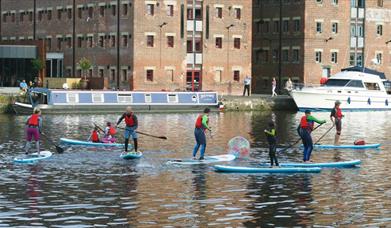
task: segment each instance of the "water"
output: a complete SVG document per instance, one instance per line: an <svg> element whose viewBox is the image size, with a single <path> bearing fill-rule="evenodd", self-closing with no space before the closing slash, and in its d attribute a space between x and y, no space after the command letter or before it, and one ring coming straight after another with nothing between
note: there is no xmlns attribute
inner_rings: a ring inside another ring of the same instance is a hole
<svg viewBox="0 0 391 228"><path fill-rule="evenodd" d="M119 158L120 150L67 147L64 154L55 154L51 159L32 165L14 165L12 159L23 151L23 126L26 116L0 116L1 135L0 142L0 226L74 227L111 226L168 227L188 226L203 227L211 226L220 227L273 227L312 226L316 227L355 226L391 226L391 202L390 159L391 144L388 121L391 116L391 112L370 112L366 113L346 113L341 139L343 143L351 143L358 138L363 138L368 142L384 143L381 150L334 150L313 152L313 160L320 162L359 159L363 161L361 168L349 169L327 169L318 174L229 174L217 173L208 165L184 167L165 164L168 159L189 157L193 146L193 127L196 114L139 114L140 130L157 135L168 136L168 141L141 136L139 144L145 156L140 160L126 161ZM288 113L233 112L221 114L211 114L211 123L214 133L213 139L208 139L207 154L223 154L229 139L238 135L248 138L252 144L251 158L261 161L269 161L263 130L271 118L277 122L280 144L288 144L297 140L296 127L302 114ZM61 137L86 139L93 122L115 121L117 116L62 115L58 116L44 116L44 130L56 141ZM278 155L280 161L300 161L302 154L297 148ZM313 133L315 139L328 130L330 122ZM320 142L332 144L334 130ZM256 165L251 161L234 161L233 165ZM316 113L317 117L328 119L328 113ZM42 147L55 151L45 140Z"/></svg>

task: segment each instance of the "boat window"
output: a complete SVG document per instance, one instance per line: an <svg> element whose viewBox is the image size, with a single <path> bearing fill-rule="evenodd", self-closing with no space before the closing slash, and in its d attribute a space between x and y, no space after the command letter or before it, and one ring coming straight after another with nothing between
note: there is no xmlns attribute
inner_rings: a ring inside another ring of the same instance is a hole
<svg viewBox="0 0 391 228"><path fill-rule="evenodd" d="M118 94L118 103L132 103L132 94Z"/></svg>
<svg viewBox="0 0 391 228"><path fill-rule="evenodd" d="M178 103L178 99L177 94L168 94L168 102L171 103Z"/></svg>
<svg viewBox="0 0 391 228"><path fill-rule="evenodd" d="M145 97L145 103L151 103L152 101L152 99L151 94L146 94L144 95Z"/></svg>
<svg viewBox="0 0 391 228"><path fill-rule="evenodd" d="M325 86L332 87L343 87L351 80L339 79L330 79L326 82Z"/></svg>
<svg viewBox="0 0 391 228"><path fill-rule="evenodd" d="M383 83L388 94L391 94L391 81L384 81Z"/></svg>
<svg viewBox="0 0 391 228"><path fill-rule="evenodd" d="M77 103L79 102L78 95L79 94L73 93L68 93L67 96L67 102L70 103Z"/></svg>
<svg viewBox="0 0 391 228"><path fill-rule="evenodd" d="M367 89L370 90L380 90L380 88L378 84L379 83L372 83L366 82L364 83Z"/></svg>
<svg viewBox="0 0 391 228"><path fill-rule="evenodd" d="M104 98L103 93L93 93L92 96L92 102L95 103L102 103L104 102Z"/></svg>
<svg viewBox="0 0 391 228"><path fill-rule="evenodd" d="M364 87L362 81L360 80L352 80L345 86L349 87L353 87L362 88Z"/></svg>

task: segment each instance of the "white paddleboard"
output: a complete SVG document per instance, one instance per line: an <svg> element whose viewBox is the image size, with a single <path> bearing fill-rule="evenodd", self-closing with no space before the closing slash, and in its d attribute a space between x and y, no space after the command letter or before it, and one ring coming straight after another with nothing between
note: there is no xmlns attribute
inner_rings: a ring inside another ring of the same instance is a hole
<svg viewBox="0 0 391 228"><path fill-rule="evenodd" d="M26 155L14 158L14 162L17 163L30 163L41 160L46 159L52 156L52 152L48 151L41 151L39 157L37 153L33 153Z"/></svg>
<svg viewBox="0 0 391 228"><path fill-rule="evenodd" d="M188 165L207 164L219 162L231 161L235 159L236 158L234 155L230 154L225 154L223 155L207 156L206 155L204 160L183 159L179 159L171 160L168 161L167 164L171 164Z"/></svg>

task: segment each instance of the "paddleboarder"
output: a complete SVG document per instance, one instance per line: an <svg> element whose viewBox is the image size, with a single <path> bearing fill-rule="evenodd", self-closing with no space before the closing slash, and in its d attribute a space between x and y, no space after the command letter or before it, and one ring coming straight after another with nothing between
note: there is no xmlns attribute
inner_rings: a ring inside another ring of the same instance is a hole
<svg viewBox="0 0 391 228"><path fill-rule="evenodd" d="M138 146L138 139L137 141L138 136L136 130L138 127L138 120L136 115L134 114L131 106L129 106L126 108L126 112L121 116L117 122L116 126L118 127L118 126L122 121L124 118L125 120L126 127L124 132L125 142L125 152L129 151L128 150L129 138L132 137L134 142L134 151L137 152Z"/></svg>
<svg viewBox="0 0 391 228"><path fill-rule="evenodd" d="M319 120L312 116L310 110L306 110L304 115L301 119L298 131L301 138L304 146L303 157L303 161L306 162L310 162L310 159L311 153L313 149L313 143L311 135L314 126L314 122L319 123L317 124L322 124L326 123L326 120Z"/></svg>
<svg viewBox="0 0 391 228"><path fill-rule="evenodd" d="M196 155L200 147L201 147L199 160L204 160L204 156L206 148L206 138L205 131L208 130L211 132L211 129L208 124L209 124L209 116L210 110L209 108L205 108L202 114L199 115L196 120L194 133L195 137L196 143L193 150L193 159L196 159Z"/></svg>
<svg viewBox="0 0 391 228"><path fill-rule="evenodd" d="M334 145L338 145L339 143L340 136L342 127L342 119L344 116L341 111L340 106L341 103L338 99L335 103L335 105L331 112L330 117L330 119L335 127L336 127L336 132L335 136Z"/></svg>
<svg viewBox="0 0 391 228"><path fill-rule="evenodd" d="M272 168L273 166L274 162L278 167L279 165L276 155L276 142L277 142L276 138L276 134L275 125L273 121L270 121L268 125L268 129L265 129L264 131L267 138L267 140L269 144L269 154L271 165Z"/></svg>
<svg viewBox="0 0 391 228"><path fill-rule="evenodd" d="M111 122L107 122L104 132L104 141L107 141L109 143L114 143L116 141L115 137L114 137L116 133L116 129L112 126Z"/></svg>
<svg viewBox="0 0 391 228"><path fill-rule="evenodd" d="M98 126L95 126L90 135L88 139L87 140L87 141L91 141L90 140L95 143L101 143L100 139L99 138L99 130L100 130Z"/></svg>
<svg viewBox="0 0 391 228"><path fill-rule="evenodd" d="M39 143L40 138L40 134L42 127L42 121L41 112L39 108L34 108L33 113L31 116L29 116L26 122L26 139L25 154L28 154L29 152L30 147L32 139L33 137L36 144L36 148L38 156L40 155L40 141Z"/></svg>

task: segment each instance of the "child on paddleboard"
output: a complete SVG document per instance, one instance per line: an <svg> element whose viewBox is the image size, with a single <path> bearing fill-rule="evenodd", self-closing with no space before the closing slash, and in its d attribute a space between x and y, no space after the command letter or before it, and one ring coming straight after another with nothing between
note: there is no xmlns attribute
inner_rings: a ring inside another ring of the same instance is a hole
<svg viewBox="0 0 391 228"><path fill-rule="evenodd" d="M268 125L268 129L265 129L264 132L266 136L267 140L269 144L269 154L271 165L272 168L273 166L274 162L276 166L280 166L279 165L276 155L276 142L277 142L276 138L276 134L275 125L273 121L270 121Z"/></svg>
<svg viewBox="0 0 391 228"><path fill-rule="evenodd" d="M96 126L95 126L93 131L92 131L90 136L87 141L91 141L95 143L99 143L101 142L99 138L99 128Z"/></svg>
<svg viewBox="0 0 391 228"><path fill-rule="evenodd" d="M41 112L39 108L34 108L33 113L31 116L29 116L26 122L26 139L25 154L29 154L30 145L33 137L36 143L36 147L38 156L40 155L40 141L39 143L40 138L40 134L42 127L42 123Z"/></svg>
<svg viewBox="0 0 391 228"><path fill-rule="evenodd" d="M111 122L107 122L106 127L104 131L104 137L102 141L105 142L109 143L113 143L117 140L114 137L116 133L116 129L111 125Z"/></svg>

